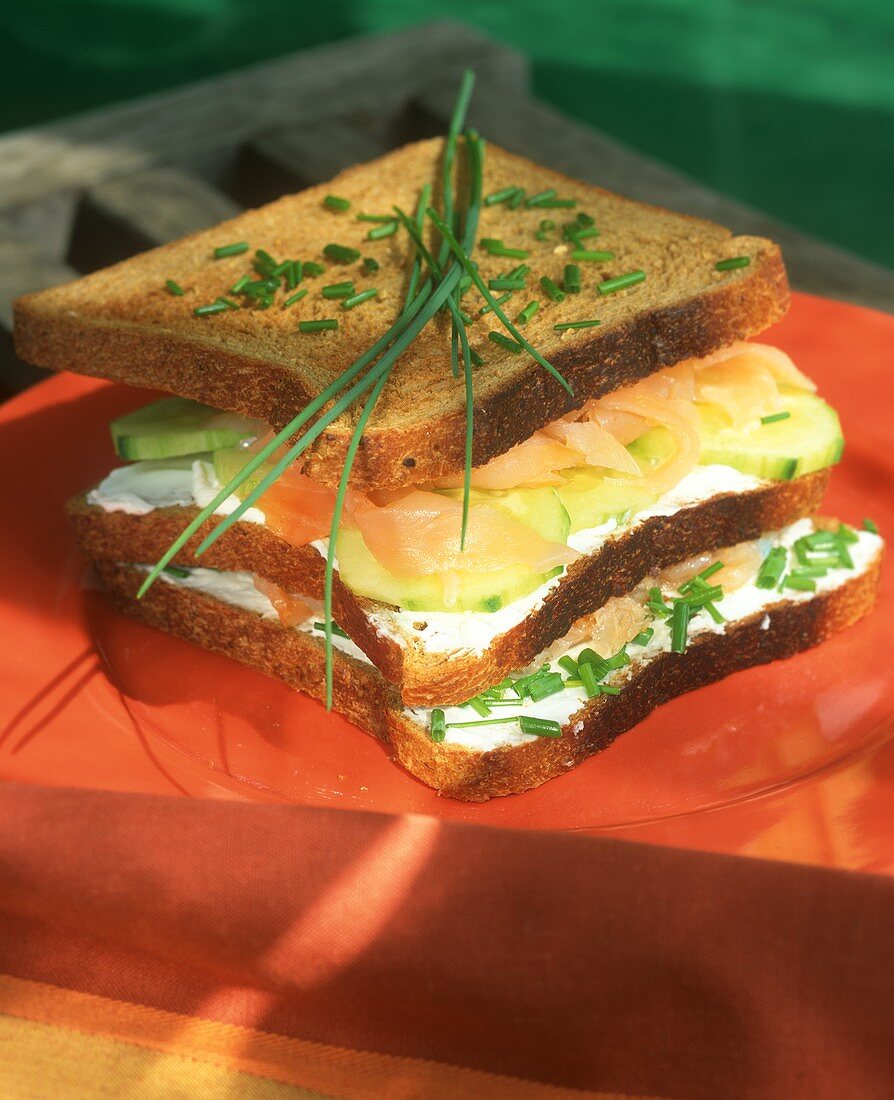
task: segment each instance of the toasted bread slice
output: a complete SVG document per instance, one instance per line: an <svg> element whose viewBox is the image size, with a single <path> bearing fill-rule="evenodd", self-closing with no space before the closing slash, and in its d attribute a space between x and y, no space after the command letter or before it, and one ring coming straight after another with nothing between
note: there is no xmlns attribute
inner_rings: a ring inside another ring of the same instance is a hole
<svg viewBox="0 0 894 1100"><path fill-rule="evenodd" d="M389 328L400 312L410 265L406 233L371 242L356 213L390 214L394 204L411 211L423 184L439 179L442 140L415 143L341 174L328 183L284 198L178 242L145 253L71 283L22 297L14 304L16 348L23 359L40 366L74 371L172 392L283 427ZM553 188L595 219L600 235L584 244L615 254L609 263L582 263L583 291L555 304L540 288L541 275L560 283L573 246L562 240L561 228L577 211L485 205L478 234L530 252L528 286L505 306L513 319L532 298L542 305L524 334L570 380L573 397L527 355L512 354L487 338L498 326L492 313L481 317L478 292L468 292L462 304L473 317L469 338L485 364L475 369L473 465L479 466L530 436L539 427L594 398L688 357L702 356L734 340L757 334L785 314L789 290L779 248L767 239L733 236L723 227L615 196L491 146L486 152L485 194L516 184L531 194ZM351 480L359 488L388 488L454 473L464 467L464 382L451 375L449 325L439 315L401 357L367 427ZM358 249L381 265L375 276L362 275L360 264L329 264L325 275L304 282L311 292L292 308L249 308L196 318L193 308L214 301L250 269L254 248L280 258L323 261L323 247L332 242ZM308 455L306 472L321 483L336 484L357 413L353 408L321 435ZM358 290L376 286L379 297L347 312L320 295L322 285L351 279ZM648 276L639 286L603 297L596 290L600 280L640 269ZM495 256L479 247L473 256L487 280L520 262ZM338 317L338 332L299 334L298 320ZM244 240L252 249L244 255L214 260L214 247ZM557 334L555 324L596 317L599 327ZM334 213L322 204L329 192L351 201L350 213ZM717 260L748 256L748 267L718 273ZM534 236L546 215L558 226L543 242ZM186 290L174 298L164 287L169 278Z"/></svg>
<svg viewBox="0 0 894 1100"><path fill-rule="evenodd" d="M533 660L540 651L565 634L576 619L602 606L610 597L627 593L646 576L697 553L755 538L767 530L776 530L816 511L828 482L829 470L822 470L788 482L764 482L744 493L722 493L669 515L650 516L578 560L553 584L540 602L519 601L519 616L502 620L506 627L482 647L433 648L428 642L426 613L400 614L396 609L353 594L335 575L334 617L410 706L462 702ZM191 554L215 521L207 523L173 560L175 564L254 573L276 583L288 592L321 598L325 560L313 546L295 548L259 524L241 522L231 527L198 562ZM80 496L69 503L68 512L84 555L91 560L155 562L196 513L195 508L164 508L143 516L104 511Z"/></svg>
<svg viewBox="0 0 894 1100"><path fill-rule="evenodd" d="M487 750L465 744L433 742L420 715L402 707L397 691L371 664L337 651L334 663L334 706L360 727L392 745L396 760L414 776L448 797L472 801L523 792L565 772L602 749L664 702L742 669L786 657L813 646L857 621L871 610L878 584L882 548L874 544L862 570L840 574L836 586L814 595L803 593L787 598L774 593L756 613L726 625L723 632L704 631L693 636L685 654L660 653L647 660L640 657L629 666L619 695L599 695L583 703L563 724L561 737L523 737ZM167 582L155 585L140 602L133 598L145 573L110 562L98 562L95 569L116 607L133 617L239 661L320 699L324 694L326 656L320 639Z"/></svg>

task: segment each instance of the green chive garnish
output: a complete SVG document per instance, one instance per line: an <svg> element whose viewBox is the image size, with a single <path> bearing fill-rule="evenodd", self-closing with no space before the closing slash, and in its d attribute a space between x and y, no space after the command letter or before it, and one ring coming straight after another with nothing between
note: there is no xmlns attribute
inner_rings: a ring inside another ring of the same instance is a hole
<svg viewBox="0 0 894 1100"><path fill-rule="evenodd" d="M565 655L559 658L558 663L571 677L578 677L578 663L569 655Z"/></svg>
<svg viewBox="0 0 894 1100"><path fill-rule="evenodd" d="M784 547L773 547L762 563L755 582L756 587L760 589L773 589L779 582L785 571L788 556Z"/></svg>
<svg viewBox="0 0 894 1100"><path fill-rule="evenodd" d="M512 354L517 355L524 350L523 345L499 332L492 331L488 333L488 339Z"/></svg>
<svg viewBox="0 0 894 1100"><path fill-rule="evenodd" d="M791 417L791 413L788 411L783 411L778 413L765 416L760 418L760 422L765 425L785 420Z"/></svg>
<svg viewBox="0 0 894 1100"><path fill-rule="evenodd" d="M547 276L543 276L540 281L541 287L550 299L555 302L560 302L564 300L566 296L564 291L551 279Z"/></svg>
<svg viewBox="0 0 894 1100"><path fill-rule="evenodd" d="M345 639L350 638L348 634L336 624L333 621L331 628L332 633ZM322 632L326 632L326 624L321 622L315 622L312 629Z"/></svg>
<svg viewBox="0 0 894 1100"><path fill-rule="evenodd" d="M386 238L396 233L399 225L398 220L392 220L391 222L376 226L367 233L367 238L371 240L376 240Z"/></svg>
<svg viewBox="0 0 894 1100"><path fill-rule="evenodd" d="M565 292L573 294L581 293L581 275L580 268L576 265L570 264L565 266L563 283Z"/></svg>
<svg viewBox="0 0 894 1100"><path fill-rule="evenodd" d="M361 270L363 274L375 274L380 270L380 266L377 260L372 257L365 257L362 264Z"/></svg>
<svg viewBox="0 0 894 1100"><path fill-rule="evenodd" d="M351 202L345 198L329 194L325 196L323 202L325 206L332 210L342 212L348 211L351 206Z"/></svg>
<svg viewBox="0 0 894 1100"><path fill-rule="evenodd" d="M592 698L599 693L599 687L598 678L594 666L590 663L582 663L578 662L578 674L586 694L588 698Z"/></svg>
<svg viewBox="0 0 894 1100"><path fill-rule="evenodd" d="M499 307L504 304L513 297L513 293L511 291L494 300ZM492 312L493 307L490 305L486 305L478 311L481 316L485 315L490 312Z"/></svg>
<svg viewBox="0 0 894 1100"><path fill-rule="evenodd" d="M512 291L524 289L526 284L524 278L520 278L513 279L505 277L497 277L488 281L488 287L492 290L503 291L507 290Z"/></svg>
<svg viewBox="0 0 894 1100"><path fill-rule="evenodd" d="M196 316L207 316L240 308L237 304L225 298L221 297L214 302L203 306L196 307L193 311Z"/></svg>
<svg viewBox="0 0 894 1100"><path fill-rule="evenodd" d="M605 295L617 292L624 289L634 286L645 281L646 277L645 271L638 270L602 282L598 284L598 290L600 294Z"/></svg>
<svg viewBox="0 0 894 1100"><path fill-rule="evenodd" d="M492 256L525 259L530 256L530 251L522 249L506 247L501 243L491 245L487 247L488 254Z"/></svg>
<svg viewBox="0 0 894 1100"><path fill-rule="evenodd" d="M172 279L167 279L165 282L165 286L168 292L173 296L179 297L184 295L184 290L177 282Z"/></svg>
<svg viewBox="0 0 894 1100"><path fill-rule="evenodd" d="M326 269L324 265L314 262L304 262L302 266L304 275L308 277L313 277L321 275L325 273Z"/></svg>
<svg viewBox="0 0 894 1100"><path fill-rule="evenodd" d="M879 534L879 528L873 520L869 518L864 518L862 525L864 530L877 535Z"/></svg>
<svg viewBox="0 0 894 1100"><path fill-rule="evenodd" d="M341 264L349 264L355 262L360 258L361 254L359 250L333 243L329 243L324 247L323 252L326 257L334 262Z"/></svg>
<svg viewBox="0 0 894 1100"><path fill-rule="evenodd" d="M489 206L506 202L517 195L522 190L515 186L509 186L493 193L484 198L485 206Z"/></svg>
<svg viewBox="0 0 894 1100"><path fill-rule="evenodd" d="M578 262L605 262L614 259L615 253L608 251L592 251L581 249L577 249L572 252L572 259Z"/></svg>
<svg viewBox="0 0 894 1100"><path fill-rule="evenodd" d="M221 246L214 248L214 258L219 259L242 254L248 251L250 245L246 242L242 241Z"/></svg>
<svg viewBox="0 0 894 1100"><path fill-rule="evenodd" d="M283 309L288 308L307 295L309 289L304 288L286 299L282 304Z"/></svg>
<svg viewBox="0 0 894 1100"><path fill-rule="evenodd" d="M468 700L463 706L469 706L478 713L481 717L485 717L489 715L491 711L487 704L480 697L476 696Z"/></svg>
<svg viewBox="0 0 894 1100"><path fill-rule="evenodd" d="M540 231L547 233L555 230L555 222L551 219L544 219L540 221L539 226Z"/></svg>
<svg viewBox="0 0 894 1100"><path fill-rule="evenodd" d="M782 587L796 590L812 592L816 590L816 582L814 577L792 574L786 578Z"/></svg>
<svg viewBox="0 0 894 1100"><path fill-rule="evenodd" d="M324 331L332 331L338 329L338 320L333 318L326 319L303 321L299 322L298 326L299 332L306 334L316 333Z"/></svg>
<svg viewBox="0 0 894 1100"><path fill-rule="evenodd" d="M517 316L516 322L523 325L528 323L539 310L539 302L531 300Z"/></svg>
<svg viewBox="0 0 894 1100"><path fill-rule="evenodd" d="M585 329L601 325L601 321L597 319L584 320L572 322L560 323L553 326L555 331L559 332L571 330Z"/></svg>
<svg viewBox="0 0 894 1100"><path fill-rule="evenodd" d="M348 298L355 294L355 289L353 281L347 281L339 283L327 285L322 288L322 297L329 299L333 299Z"/></svg>
<svg viewBox="0 0 894 1100"><path fill-rule="evenodd" d="M557 195L555 189L547 189L527 198L524 204L528 207L537 206L547 200L554 198Z"/></svg>
<svg viewBox="0 0 894 1100"><path fill-rule="evenodd" d="M715 264L715 269L719 271L725 271L747 267L750 263L750 257L746 256L739 256L720 261Z"/></svg>
<svg viewBox="0 0 894 1100"><path fill-rule="evenodd" d="M183 579L190 576L190 571L173 565L167 565L163 571L179 579Z"/></svg>
<svg viewBox="0 0 894 1100"><path fill-rule="evenodd" d="M431 715L430 736L432 741L437 743L444 742L446 734L446 728L444 711L439 708L434 708Z"/></svg>
<svg viewBox="0 0 894 1100"><path fill-rule="evenodd" d="M349 310L377 296L377 288L370 288L345 299L342 303L341 309Z"/></svg>
<svg viewBox="0 0 894 1100"><path fill-rule="evenodd" d="M517 720L520 728L523 733L552 738L560 737L562 733L560 724L556 721L524 715L520 715Z"/></svg>
<svg viewBox="0 0 894 1100"><path fill-rule="evenodd" d="M649 627L640 632L631 640L630 644L634 644L640 646L644 646L650 641L654 634L654 628Z"/></svg>
<svg viewBox="0 0 894 1100"><path fill-rule="evenodd" d="M292 290L301 282L303 275L303 267L300 261L289 261L285 274L287 289Z"/></svg>
<svg viewBox="0 0 894 1100"><path fill-rule="evenodd" d="M373 215L364 213L356 214L356 220L366 222L383 224L392 222L395 220L393 215L388 214L378 215Z"/></svg>
<svg viewBox="0 0 894 1100"><path fill-rule="evenodd" d="M242 275L230 289L230 293L238 295L243 293L243 292L252 282L250 275Z"/></svg>
<svg viewBox="0 0 894 1100"><path fill-rule="evenodd" d="M840 524L836 533L837 538L849 543L855 543L859 541L859 537L851 526L844 524Z"/></svg>
<svg viewBox="0 0 894 1100"><path fill-rule="evenodd" d="M671 651L677 653L684 653L687 647L688 637L688 630L691 612L690 605L684 601L675 603L671 621Z"/></svg>

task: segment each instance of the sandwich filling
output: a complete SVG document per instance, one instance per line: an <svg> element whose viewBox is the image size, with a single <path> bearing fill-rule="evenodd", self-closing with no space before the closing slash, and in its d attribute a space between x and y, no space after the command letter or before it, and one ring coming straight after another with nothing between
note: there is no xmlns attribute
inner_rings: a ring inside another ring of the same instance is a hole
<svg viewBox="0 0 894 1100"><path fill-rule="evenodd" d="M648 579L627 596L610 600L603 608L580 619L564 637L542 652L528 668L517 670L483 693L457 706L404 708L406 715L426 728L433 740L481 752L527 743L538 737L559 737L574 726L574 717L589 700L603 694L618 694L637 671L663 653L683 653L694 638L707 633L723 634L737 624L762 613L761 628L770 629L775 604L806 601L834 589L873 566L881 552L882 541L875 532L804 519L756 541L700 555ZM161 576L166 583L195 591L307 634L323 630L321 603L293 595L249 573L228 573L202 568L169 567ZM338 633L332 643L347 656L369 663L368 658L348 637Z"/></svg>
<svg viewBox="0 0 894 1100"><path fill-rule="evenodd" d="M341 581L353 592L398 609L412 626L421 610L433 624L428 641L441 649L486 647L497 634L523 620L579 556L592 553L652 515L668 515L726 492L742 493L772 481L803 475L837 462L844 446L836 413L812 392L815 388L781 350L741 342L700 360L690 360L601 398L535 432L530 439L473 471L466 540L462 545L462 479L453 477L396 491L349 491L336 554ZM115 470L88 496L88 503L109 510L144 514L162 506L207 506L270 437L264 425L172 398L112 423L118 453L139 461ZM287 470L242 517L297 545L314 545L325 557L336 491L309 479L297 465ZM264 475L263 465L216 512L230 514Z"/></svg>

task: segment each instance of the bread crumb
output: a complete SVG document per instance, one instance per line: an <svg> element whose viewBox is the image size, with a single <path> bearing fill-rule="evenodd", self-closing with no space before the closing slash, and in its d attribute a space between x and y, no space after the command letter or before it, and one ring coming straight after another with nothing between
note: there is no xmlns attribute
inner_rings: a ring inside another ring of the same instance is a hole
<svg viewBox="0 0 894 1100"><path fill-rule="evenodd" d="M771 623L771 618L769 614L766 614L763 618L760 624L760 629L764 631L769 630Z"/></svg>

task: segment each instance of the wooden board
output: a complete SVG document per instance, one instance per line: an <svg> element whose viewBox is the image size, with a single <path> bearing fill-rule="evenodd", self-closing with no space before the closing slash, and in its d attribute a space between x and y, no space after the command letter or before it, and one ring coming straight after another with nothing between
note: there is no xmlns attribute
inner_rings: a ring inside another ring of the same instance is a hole
<svg viewBox="0 0 894 1100"><path fill-rule="evenodd" d="M783 245L794 285L805 290L894 311L894 274L780 224L710 190L596 132L568 120L528 95L528 65L522 56L468 28L451 23L435 23L398 33L356 39L288 56L217 78L0 138L0 395L16 392L43 374L15 358L10 338L11 300L19 294L64 282L147 248L208 226L241 210L330 177L336 172L412 139L443 131L462 69L474 67L479 80L470 120L491 140L578 177L637 198L716 220L738 231L773 237Z"/></svg>

